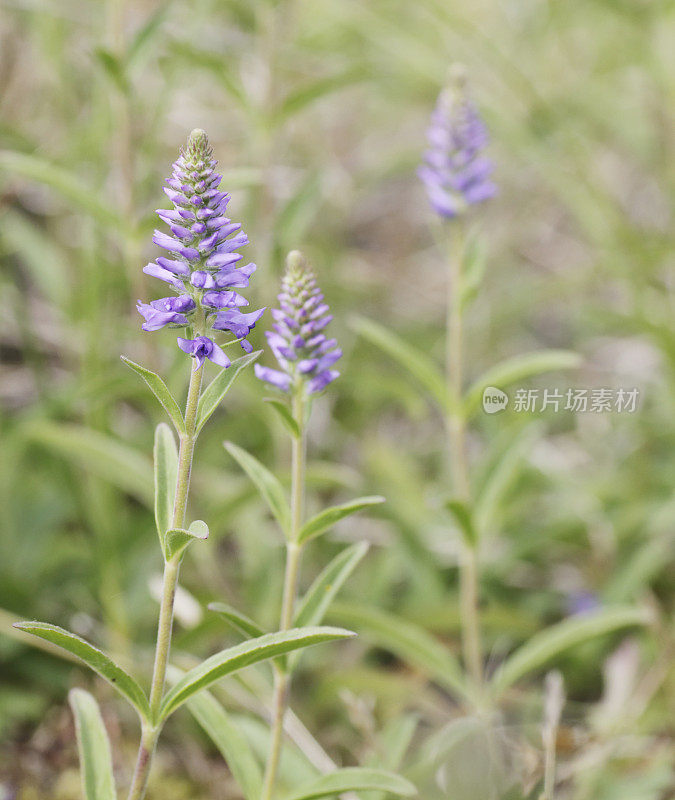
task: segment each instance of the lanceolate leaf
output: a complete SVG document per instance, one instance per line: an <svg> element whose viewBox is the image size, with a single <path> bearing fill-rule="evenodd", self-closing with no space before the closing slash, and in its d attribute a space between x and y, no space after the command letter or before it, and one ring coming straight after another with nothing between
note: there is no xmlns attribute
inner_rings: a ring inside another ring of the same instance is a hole
<svg viewBox="0 0 675 800"><path fill-rule="evenodd" d="M240 465L254 483L280 525L287 537L290 529L290 509L283 488L277 478L255 458L243 449L230 442L226 442L224 446Z"/></svg>
<svg viewBox="0 0 675 800"><path fill-rule="evenodd" d="M453 516L459 527L466 542L471 545L475 545L477 540L476 532L474 527L472 511L467 504L462 501L455 499L447 501L446 506Z"/></svg>
<svg viewBox="0 0 675 800"><path fill-rule="evenodd" d="M219 750L238 784L241 788L247 800L259 800L262 786L262 772L248 741L231 719L220 703L208 691L202 691L187 702L187 707Z"/></svg>
<svg viewBox="0 0 675 800"><path fill-rule="evenodd" d="M310 783L286 796L285 800L315 800L319 798L334 797L343 793L353 791L380 791L400 796L411 796L416 794L416 787L405 779L392 773L382 770L358 768L344 768L329 774L321 776Z"/></svg>
<svg viewBox="0 0 675 800"><path fill-rule="evenodd" d="M207 540L209 533L208 525L201 520L197 520L190 524L188 530L182 529L171 529L166 533L165 540L165 553L167 561L179 557L181 559L185 551L191 544L197 540Z"/></svg>
<svg viewBox="0 0 675 800"><path fill-rule="evenodd" d="M299 532L298 542L302 544L324 532L329 529L340 520L369 506L380 504L385 501L385 498L380 496L367 496L353 500L338 506L330 507L324 510L304 524Z"/></svg>
<svg viewBox="0 0 675 800"><path fill-rule="evenodd" d="M414 624L389 614L371 608L339 602L334 603L329 613L329 618L348 625L377 645L392 652L404 661L415 666L423 672L430 675L441 685L463 698L469 697L469 690L465 683L460 666L452 653L437 640L423 629Z"/></svg>
<svg viewBox="0 0 675 800"><path fill-rule="evenodd" d="M257 625L254 621L231 606L221 602L213 602L208 605L208 609L216 613L227 621L235 628L241 632L248 638L256 638L264 635L265 631Z"/></svg>
<svg viewBox="0 0 675 800"><path fill-rule="evenodd" d="M502 389L518 381L546 372L577 367L581 362L580 356L574 352L562 350L545 350L524 354L508 359L493 367L483 374L468 390L465 401L465 411L467 415L471 414L480 404L483 391L486 387L491 386Z"/></svg>
<svg viewBox="0 0 675 800"><path fill-rule="evenodd" d="M300 604L295 617L294 626L299 627L321 624L326 611L344 583L368 550L368 544L364 542L359 542L348 547L338 554L319 575L307 591Z"/></svg>
<svg viewBox="0 0 675 800"><path fill-rule="evenodd" d="M37 621L26 621L28 622L15 623L14 627L41 638L69 652L110 683L131 702L143 717L149 718L149 707L147 699L143 691L135 680L103 652L78 636L57 626Z"/></svg>
<svg viewBox="0 0 675 800"><path fill-rule="evenodd" d="M179 434L185 430L183 416L177 402L160 376L153 372L121 355L121 360L134 371L143 379L167 413Z"/></svg>
<svg viewBox="0 0 675 800"><path fill-rule="evenodd" d="M482 486L475 501L473 515L473 520L478 538L493 531L500 508L512 484L517 477L527 455L540 433L540 427L537 423L529 425L515 435L504 450L500 453Z"/></svg>
<svg viewBox="0 0 675 800"><path fill-rule="evenodd" d="M300 430L298 424L292 415L287 405L282 401L271 398L265 398L264 401L273 409L282 423L295 439L300 437Z"/></svg>
<svg viewBox="0 0 675 800"><path fill-rule="evenodd" d="M165 549L165 540L167 532L172 527L173 517L173 511L178 471L178 452L172 430L164 423L160 423L155 430L154 455L155 505L155 519L161 546Z"/></svg>
<svg viewBox="0 0 675 800"><path fill-rule="evenodd" d="M647 624L650 618L644 609L623 606L605 609L569 618L533 636L510 656L495 675L492 684L495 696L499 695L527 674L539 669L566 650L594 638L622 628Z"/></svg>
<svg viewBox="0 0 675 800"><path fill-rule="evenodd" d="M69 700L75 719L83 792L86 800L117 800L113 776L110 743L96 701L90 693L81 689L72 689L69 694Z"/></svg>
<svg viewBox="0 0 675 800"><path fill-rule="evenodd" d="M231 363L229 367L223 369L213 380L202 394L198 403L196 430L199 432L221 402L241 370L253 362L261 355L262 351L258 351L244 355Z"/></svg>
<svg viewBox="0 0 675 800"><path fill-rule="evenodd" d="M295 629L265 635L219 652L185 674L183 678L175 684L165 697L160 712L160 721L164 719L195 694L229 674L252 664L282 655L297 649L332 640L347 638L356 635L343 629L326 627Z"/></svg>
<svg viewBox="0 0 675 800"><path fill-rule="evenodd" d="M448 395L445 379L441 371L433 361L424 353L418 350L396 334L375 322L366 318L356 317L354 324L356 331L364 338L381 349L411 373L424 387L443 410L449 410L450 401Z"/></svg>

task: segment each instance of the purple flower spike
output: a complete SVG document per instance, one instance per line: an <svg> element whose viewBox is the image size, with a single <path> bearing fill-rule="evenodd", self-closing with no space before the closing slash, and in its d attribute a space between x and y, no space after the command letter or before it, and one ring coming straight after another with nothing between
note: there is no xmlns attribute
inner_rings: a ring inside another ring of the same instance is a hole
<svg viewBox="0 0 675 800"><path fill-rule="evenodd" d="M487 130L476 108L467 95L464 76L457 67L453 72L451 84L440 95L427 133L429 148L425 155L425 163L418 169L418 175L424 184L432 207L442 217L453 218L466 212L470 206L483 202L496 194L496 185L489 179L493 169L492 162L481 154L488 142Z"/></svg>
<svg viewBox="0 0 675 800"><path fill-rule="evenodd" d="M207 358L216 364L222 367L229 367L231 362L222 349L209 338L205 336L201 336L191 340L178 337L177 341L179 348L195 358L195 369L201 367L205 359Z"/></svg>
<svg viewBox="0 0 675 800"><path fill-rule="evenodd" d="M266 332L267 341L281 369L277 370L257 365L253 368L258 378L285 392L290 392L294 387L311 395L322 391L340 374L331 368L342 355L335 339L327 339L321 331L331 322L328 305L322 302L323 296L316 284L315 278L300 251L293 251L288 255L286 272L282 280L282 290L278 297L280 308L271 310L274 319L273 330Z"/></svg>
<svg viewBox="0 0 675 800"><path fill-rule="evenodd" d="M138 309L145 321L141 328L147 331L155 331L167 325L186 326L192 331L189 335L201 334L211 328L232 333L247 353L253 349L245 339L265 309L243 315L237 308L248 305L248 300L233 290L248 287L250 278L255 270L254 263L238 269L234 266L243 258L236 250L248 244L248 239L241 229L241 225L224 216L230 197L218 189L222 176L215 172L216 163L205 132L196 128L190 135L187 144L174 164L172 173L164 190L174 208L157 210L158 217L169 226L170 234L160 230L154 231L153 242L170 253L170 257L158 257L143 268L144 273L163 281L173 287L178 297L166 298L146 304L139 301ZM194 358L199 368L206 358L223 367L229 366L231 360L208 336L198 335L194 339L178 338L179 347Z"/></svg>

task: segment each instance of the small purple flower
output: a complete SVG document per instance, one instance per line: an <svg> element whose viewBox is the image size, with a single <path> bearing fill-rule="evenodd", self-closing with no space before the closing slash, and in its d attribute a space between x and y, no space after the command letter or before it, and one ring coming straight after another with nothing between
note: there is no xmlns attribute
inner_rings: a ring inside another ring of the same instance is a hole
<svg viewBox="0 0 675 800"><path fill-rule="evenodd" d="M418 169L418 175L424 184L432 207L442 217L453 218L467 211L469 206L483 202L496 194L496 187L490 178L493 168L492 161L481 154L488 142L487 130L474 104L467 95L463 75L455 74L452 84L441 92L428 131L429 148L425 155L425 163Z"/></svg>
<svg viewBox="0 0 675 800"><path fill-rule="evenodd" d="M148 304L139 301L138 308L145 321L141 328L147 331L155 331L167 325L186 326L195 336L211 328L231 332L247 353L253 349L246 339L265 309L245 314L236 311L238 307L248 305L248 300L233 290L248 287L250 278L256 268L255 263L239 268L235 266L243 257L235 251L248 243L248 238L241 230L241 224L231 221L225 214L230 197L218 189L222 176L215 172L216 165L205 131L192 130L186 146L173 166L173 172L164 190L174 208L157 210L158 217L169 226L171 234L156 229L153 238L155 243L169 252L171 258L159 257L144 267L143 272L172 286L179 297L159 299ZM206 358L221 366L229 366L230 361L219 346L206 336L198 335L194 339L178 339L180 349L195 357L197 365L201 366Z"/></svg>
<svg viewBox="0 0 675 800"><path fill-rule="evenodd" d="M194 339L187 339L179 337L177 340L179 348L195 358L195 369L201 367L205 359L207 358L216 364L222 367L229 367L231 362L222 349L209 338L205 336L200 336Z"/></svg>
<svg viewBox="0 0 675 800"><path fill-rule="evenodd" d="M168 324L187 325L187 319L185 315L195 309L195 304L192 298L186 294L171 298L164 298L153 301L149 304L144 304L139 300L137 306L139 311L146 321L141 327L146 331L155 331Z"/></svg>
<svg viewBox="0 0 675 800"><path fill-rule="evenodd" d="M278 297L280 308L271 310L274 319L273 330L266 332L267 341L281 369L275 369L258 365L253 366L258 378L287 393L295 386L309 394L316 394L324 390L339 374L333 367L342 354L335 339L330 339L322 332L332 319L327 305L313 275L301 253L292 250L287 259L287 269L282 281L282 290Z"/></svg>

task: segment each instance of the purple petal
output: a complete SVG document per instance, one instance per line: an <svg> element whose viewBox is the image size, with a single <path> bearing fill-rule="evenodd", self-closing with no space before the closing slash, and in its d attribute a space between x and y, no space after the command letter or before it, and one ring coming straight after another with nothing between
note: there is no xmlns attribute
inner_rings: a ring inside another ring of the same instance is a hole
<svg viewBox="0 0 675 800"><path fill-rule="evenodd" d="M254 366L254 372L256 377L285 392L289 391L291 384L291 377L277 370L256 364Z"/></svg>

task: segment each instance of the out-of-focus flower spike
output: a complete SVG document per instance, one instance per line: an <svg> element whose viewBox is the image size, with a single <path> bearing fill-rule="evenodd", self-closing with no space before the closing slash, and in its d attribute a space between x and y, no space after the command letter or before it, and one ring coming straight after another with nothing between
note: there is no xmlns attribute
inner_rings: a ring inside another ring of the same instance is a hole
<svg viewBox="0 0 675 800"><path fill-rule="evenodd" d="M418 169L418 175L424 184L431 204L436 213L445 218L454 218L464 213L473 205L481 203L495 195L497 190L490 177L493 169L492 161L481 154L488 142L487 130L474 104L468 95L464 70L459 64L451 67L448 85L439 96L427 134L429 148L425 154L424 164Z"/></svg>

